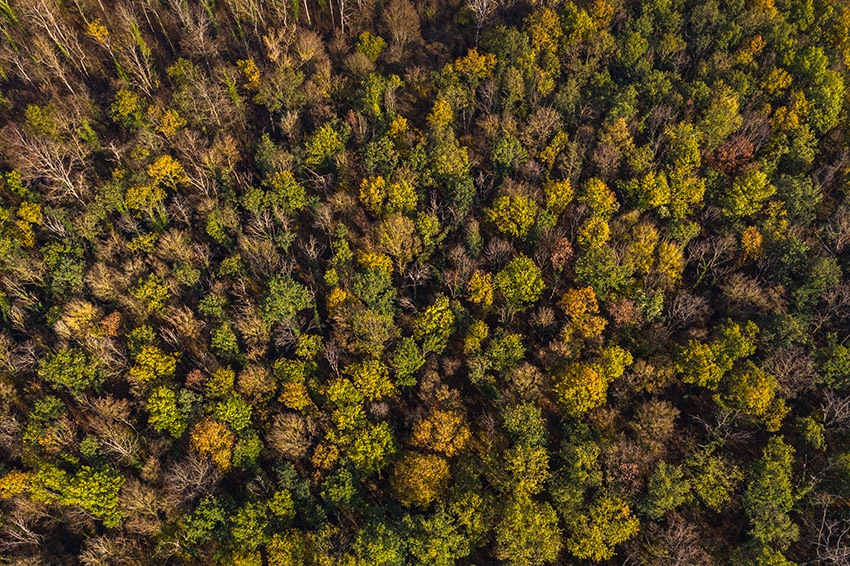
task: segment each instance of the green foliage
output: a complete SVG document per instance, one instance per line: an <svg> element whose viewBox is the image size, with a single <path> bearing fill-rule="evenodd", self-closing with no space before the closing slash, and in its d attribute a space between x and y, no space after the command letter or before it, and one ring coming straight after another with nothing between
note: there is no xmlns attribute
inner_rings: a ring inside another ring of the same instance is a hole
<svg viewBox="0 0 850 566"><path fill-rule="evenodd" d="M368 31L364 31L359 35L356 47L356 51L364 54L369 59L375 62L386 47L386 41L380 36L374 35Z"/></svg>
<svg viewBox="0 0 850 566"><path fill-rule="evenodd" d="M158 432L168 432L172 437L177 438L181 437L187 429L187 424L178 406L177 400L177 396L173 389L164 386L160 386L153 390L147 402L147 408L149 415L148 422L151 427Z"/></svg>
<svg viewBox="0 0 850 566"><path fill-rule="evenodd" d="M493 208L485 210L488 220L494 224L501 233L516 238L525 238L534 223L537 212L537 205L531 199L521 196L501 196L494 201Z"/></svg>
<svg viewBox="0 0 850 566"><path fill-rule="evenodd" d="M344 149L348 134L347 128L340 128L339 130L330 124L325 124L314 132L305 145L305 163L309 166L314 166L325 165Z"/></svg>
<svg viewBox="0 0 850 566"><path fill-rule="evenodd" d="M643 511L646 516L652 519L659 519L666 513L685 503L688 499L690 488L690 482L684 478L684 472L680 466L672 466L661 460L654 469L648 483L646 496L643 506Z"/></svg>
<svg viewBox="0 0 850 566"><path fill-rule="evenodd" d="M498 272L494 278L495 287L500 291L510 307L520 310L537 301L545 287L540 271L531 259L524 255L518 255L512 259L504 269Z"/></svg>
<svg viewBox="0 0 850 566"><path fill-rule="evenodd" d="M68 389L73 394L78 396L90 389L99 390L103 384L104 377L97 363L89 359L87 355L79 349L72 348L62 350L43 359L38 371L38 377L56 386L61 386Z"/></svg>
<svg viewBox="0 0 850 566"><path fill-rule="evenodd" d="M573 528L573 533L567 541L567 548L575 557L597 561L608 560L614 556L616 546L628 540L636 535L639 529L639 520L633 516L629 507L624 501L615 496L603 495L591 503L587 512L578 517Z"/></svg>
<svg viewBox="0 0 850 566"><path fill-rule="evenodd" d="M213 418L226 424L234 431L239 432L250 426L251 422L251 406L244 402L240 396L236 395L231 395L217 404L213 413Z"/></svg>
<svg viewBox="0 0 850 566"><path fill-rule="evenodd" d="M111 2L0 1L0 118L4 135L0 164L0 562L14 564L408 565L600 563L774 565L836 562L850 494L848 442L850 251L850 6L823 0L471 2L148 2L138 11Z"/></svg>
<svg viewBox="0 0 850 566"><path fill-rule="evenodd" d="M395 348L392 355L392 366L396 373L396 384L402 386L412 386L416 384L415 373L425 364L425 359L420 351L413 338L409 337L405 337L400 339Z"/></svg>
<svg viewBox="0 0 850 566"><path fill-rule="evenodd" d="M496 528L496 557L508 564L516 566L531 566L552 563L557 559L562 545L556 514L549 504L536 502L526 497L521 496L509 501Z"/></svg>
<svg viewBox="0 0 850 566"><path fill-rule="evenodd" d="M269 174L265 179L263 183L267 190L265 202L266 201L270 207L275 207L282 214L287 215L291 215L307 208L308 202L305 189L295 181L294 177L291 172L286 171Z"/></svg>
<svg viewBox="0 0 850 566"><path fill-rule="evenodd" d="M737 489L738 485L743 478L743 474L740 469L725 458L708 452L696 454L689 463L693 470L693 480L691 484L695 493L708 508L714 511L719 511L726 506Z"/></svg>
<svg viewBox="0 0 850 566"><path fill-rule="evenodd" d="M313 306L313 298L308 289L289 276L277 276L269 281L268 289L262 304L262 310L263 318L269 325L277 323L290 323L298 313Z"/></svg>
<svg viewBox="0 0 850 566"><path fill-rule="evenodd" d="M448 339L453 334L455 317L450 307L449 300L445 295L439 295L432 304L419 315L414 324L414 338L422 342L422 347L425 352L441 353L446 347Z"/></svg>
<svg viewBox="0 0 850 566"><path fill-rule="evenodd" d="M774 436L769 439L760 460L756 465L749 480L744 494L743 505L752 526L750 534L759 545L784 550L799 537L799 527L793 522L788 514L794 506L795 496L792 490L791 467L793 460L793 449L780 437Z"/></svg>

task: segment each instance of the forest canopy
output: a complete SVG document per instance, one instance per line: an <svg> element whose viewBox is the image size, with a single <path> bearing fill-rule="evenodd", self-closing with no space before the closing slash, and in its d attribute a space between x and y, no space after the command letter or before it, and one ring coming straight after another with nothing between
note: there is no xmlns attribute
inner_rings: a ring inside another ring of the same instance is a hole
<svg viewBox="0 0 850 566"><path fill-rule="evenodd" d="M174 564L375 566L493 564L791 565L850 564L850 275L850 3L840 0L0 0L0 563L25 566Z"/></svg>

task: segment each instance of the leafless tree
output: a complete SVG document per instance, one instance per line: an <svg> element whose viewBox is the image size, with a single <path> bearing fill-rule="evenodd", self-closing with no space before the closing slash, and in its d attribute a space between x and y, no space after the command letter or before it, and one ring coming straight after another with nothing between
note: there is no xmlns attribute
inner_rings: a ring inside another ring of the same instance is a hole
<svg viewBox="0 0 850 566"><path fill-rule="evenodd" d="M476 23L476 45L477 45L480 32L489 21L499 6L499 0L466 0L466 4L472 13Z"/></svg>
<svg viewBox="0 0 850 566"><path fill-rule="evenodd" d="M826 428L841 430L846 430L850 424L850 396L843 397L831 389L826 388L823 393L824 399L821 405L821 409L823 416L823 423Z"/></svg>
<svg viewBox="0 0 850 566"><path fill-rule="evenodd" d="M419 15L413 5L409 0L391 0L383 11L382 16L383 24L393 43L402 49L409 44L417 39L419 35L419 28L420 24Z"/></svg>
<svg viewBox="0 0 850 566"><path fill-rule="evenodd" d="M825 505L822 512L822 516L818 530L817 539L814 544L816 548L817 556L820 564L835 566L850 566L850 518L834 518L829 516L829 507Z"/></svg>
<svg viewBox="0 0 850 566"><path fill-rule="evenodd" d="M164 481L168 504L165 508L173 508L186 501L210 493L221 479L221 475L213 462L207 458L191 452L187 457L173 464L166 472Z"/></svg>
<svg viewBox="0 0 850 566"><path fill-rule="evenodd" d="M695 325L703 325L711 310L708 300L703 297L683 291L676 295L668 305L666 315L668 333L669 332Z"/></svg>

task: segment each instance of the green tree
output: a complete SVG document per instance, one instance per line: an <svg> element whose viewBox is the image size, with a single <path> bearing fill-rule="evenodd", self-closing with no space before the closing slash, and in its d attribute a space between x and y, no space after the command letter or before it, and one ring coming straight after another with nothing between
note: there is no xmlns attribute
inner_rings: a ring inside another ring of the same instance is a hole
<svg viewBox="0 0 850 566"><path fill-rule="evenodd" d="M609 495L604 495L592 502L587 512L579 517L572 526L572 534L566 544L569 551L575 556L582 559L587 559L597 562L611 559L615 554L615 547L635 536L639 529L639 520L633 516L628 505L618 497Z"/></svg>
<svg viewBox="0 0 850 566"><path fill-rule="evenodd" d="M265 296L262 305L263 318L268 324L287 323L293 320L297 313L313 306L313 297L307 288L289 276L275 276L269 283L268 291Z"/></svg>
<svg viewBox="0 0 850 566"><path fill-rule="evenodd" d="M557 516L549 504L537 502L522 495L509 501L496 528L496 547L495 554L498 559L515 566L532 566L555 562L561 549L561 536L558 526Z"/></svg>
<svg viewBox="0 0 850 566"><path fill-rule="evenodd" d="M494 281L496 288L500 290L508 305L514 309L521 310L528 305L537 301L545 287L540 270L529 257L521 254L512 259L505 268L496 274Z"/></svg>
<svg viewBox="0 0 850 566"><path fill-rule="evenodd" d="M164 386L160 386L153 390L147 402L147 408L149 415L148 423L152 428L158 432L168 432L172 437L177 438L181 437L186 430L187 423L178 406L177 395L173 389Z"/></svg>
<svg viewBox="0 0 850 566"><path fill-rule="evenodd" d="M485 210L485 214L488 220L494 224L501 233L516 238L525 238L534 224L537 213L537 204L532 200L523 196L500 196L494 202L493 207Z"/></svg>
<svg viewBox="0 0 850 566"><path fill-rule="evenodd" d="M684 478L683 467L670 465L661 460L655 467L650 477L646 496L642 505L644 514L651 519L659 519L669 511L685 503L689 497L690 487L690 482Z"/></svg>
<svg viewBox="0 0 850 566"><path fill-rule="evenodd" d="M795 500L792 483L793 450L779 435L770 438L763 452L761 460L757 463L751 475L744 493L743 505L752 526L750 534L759 545L784 550L799 537L799 528L791 519L788 513L792 510Z"/></svg>
<svg viewBox="0 0 850 566"><path fill-rule="evenodd" d="M422 342L423 351L429 352L442 353L446 346L449 338L453 332L455 318L449 304L449 299L443 295L439 295L432 304L422 313L417 318L414 324L414 338Z"/></svg>
<svg viewBox="0 0 850 566"><path fill-rule="evenodd" d="M104 382L104 377L97 363L89 359L84 351L71 347L52 354L43 359L38 370L39 377L49 383L66 388L76 396L82 395L85 391L90 389L99 390Z"/></svg>

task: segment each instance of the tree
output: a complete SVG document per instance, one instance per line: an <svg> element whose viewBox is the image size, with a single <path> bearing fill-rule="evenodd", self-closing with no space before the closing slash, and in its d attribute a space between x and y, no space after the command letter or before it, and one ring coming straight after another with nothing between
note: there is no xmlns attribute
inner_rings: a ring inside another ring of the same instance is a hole
<svg viewBox="0 0 850 566"><path fill-rule="evenodd" d="M561 549L561 534L558 528L557 515L549 504L536 502L523 495L509 501L496 528L496 549L495 554L498 559L515 566L531 566L551 563L556 560Z"/></svg>
<svg viewBox="0 0 850 566"><path fill-rule="evenodd" d="M435 300L416 320L414 326L414 338L421 341L423 350L439 354L445 349L448 340L454 329L454 314L450 308L448 298L440 294Z"/></svg>
<svg viewBox="0 0 850 566"><path fill-rule="evenodd" d="M398 500L406 506L426 508L445 491L450 475L448 463L441 457L429 454L423 454L412 452L404 456L395 466L391 480L391 484Z"/></svg>
<svg viewBox="0 0 850 566"><path fill-rule="evenodd" d="M148 424L158 432L168 432L172 437L177 438L181 437L187 428L187 424L184 416L181 412L177 400L177 395L173 389L164 386L160 386L153 390L147 402L147 408L149 415Z"/></svg>
<svg viewBox="0 0 850 566"><path fill-rule="evenodd" d="M485 307L490 306L493 300L493 291L492 274L485 271L475 270L470 278L468 285L468 300L473 303L480 304Z"/></svg>
<svg viewBox="0 0 850 566"><path fill-rule="evenodd" d="M696 453L688 460L688 465L692 470L693 479L691 485L695 493L706 507L716 512L722 510L731 499L744 476L740 469L723 456L713 454L710 450Z"/></svg>
<svg viewBox="0 0 850 566"><path fill-rule="evenodd" d="M600 335L608 322L602 317L598 316L599 308L596 296L591 286L580 289L570 289L566 291L559 304L570 319L570 334L574 333L583 338L592 338Z"/></svg>
<svg viewBox="0 0 850 566"><path fill-rule="evenodd" d="M525 238L534 224L537 213L537 204L527 197L519 196L501 196L496 199L492 208L486 209L485 213L489 221L493 223L501 233L516 238Z"/></svg>
<svg viewBox="0 0 850 566"><path fill-rule="evenodd" d="M559 215L563 212L573 199L573 190L569 180L564 179L559 181L551 181L544 185L544 191L546 203L546 208L555 215Z"/></svg>
<svg viewBox="0 0 850 566"><path fill-rule="evenodd" d="M195 424L192 428L190 434L190 439L192 447L201 453L209 456L221 471L227 471L231 466L232 450L235 438L233 432L221 423L211 419L206 419Z"/></svg>
<svg viewBox="0 0 850 566"><path fill-rule="evenodd" d="M650 478L647 490L647 494L643 504L643 513L651 519L660 519L669 511L681 505L687 501L690 490L690 482L685 478L681 466L672 466L661 460L655 467Z"/></svg>
<svg viewBox="0 0 850 566"><path fill-rule="evenodd" d="M412 42L419 38L419 14L409 0L392 0L382 12L382 21L392 42L402 49Z"/></svg>
<svg viewBox="0 0 850 566"><path fill-rule="evenodd" d="M521 310L529 304L537 301L545 286L540 271L531 259L521 254L512 259L505 268L496 274L494 281L496 288L500 290L508 305L514 309Z"/></svg>
<svg viewBox="0 0 850 566"><path fill-rule="evenodd" d="M343 372L350 375L354 383L366 401L373 401L380 400L386 397L391 396L395 393L395 388L389 378L389 371L385 364L378 360L368 360L345 368Z"/></svg>
<svg viewBox="0 0 850 566"><path fill-rule="evenodd" d="M760 212L764 202L776 192L776 187L771 184L766 174L758 168L735 179L728 191L721 198L721 203L726 213L734 217L748 217Z"/></svg>
<svg viewBox="0 0 850 566"><path fill-rule="evenodd" d="M556 377L555 388L557 399L568 415L578 419L590 410L599 406L605 402L608 384L604 377L595 369L589 365L578 363L572 363Z"/></svg>
<svg viewBox="0 0 850 566"><path fill-rule="evenodd" d="M761 460L757 463L751 475L744 494L743 505L752 526L750 533L758 545L784 550L799 537L799 528L792 521L788 513L794 506L795 498L792 488L792 477L793 449L785 443L781 436L770 437L763 451Z"/></svg>
<svg viewBox="0 0 850 566"><path fill-rule="evenodd" d="M325 124L315 131L305 145L305 150L306 156L305 163L309 166L327 165L331 160L345 148L348 132L344 128L340 128L342 134L331 124Z"/></svg>
<svg viewBox="0 0 850 566"><path fill-rule="evenodd" d="M592 215L600 217L607 220L619 209L619 204L613 191L604 182L596 178L587 181L581 194L578 200L589 208Z"/></svg>
<svg viewBox="0 0 850 566"><path fill-rule="evenodd" d="M290 323L297 313L313 306L313 299L308 289L289 276L277 276L269 281L268 291L264 298L262 306L263 319L269 324L282 323Z"/></svg>
<svg viewBox="0 0 850 566"><path fill-rule="evenodd" d="M704 136L704 144L708 151L713 151L730 135L742 125L742 118L739 112L739 101L737 95L729 88L721 83L714 91L713 96L698 126Z"/></svg>
<svg viewBox="0 0 850 566"><path fill-rule="evenodd" d="M104 381L104 377L98 364L90 359L83 351L74 348L59 351L43 359L38 371L39 377L49 383L66 388L76 396L82 395L85 391L90 389L99 390Z"/></svg>
<svg viewBox="0 0 850 566"><path fill-rule="evenodd" d="M431 450L442 454L450 458L460 454L466 449L471 439L471 433L465 418L459 412L436 409L428 418L421 420L414 425L411 435L411 444L419 448Z"/></svg>
<svg viewBox="0 0 850 566"><path fill-rule="evenodd" d="M406 216L398 213L389 216L383 220L376 231L377 240L380 247L386 254L393 258L399 272L403 272L405 268L421 251L421 242L416 233L416 227L414 222Z"/></svg>
<svg viewBox="0 0 850 566"><path fill-rule="evenodd" d="M604 495L592 502L588 510L577 519L572 527L572 534L566 544L569 551L575 556L582 559L587 559L597 562L611 559L615 554L615 547L638 534L639 520L633 516L628 505L618 497L610 495Z"/></svg>
<svg viewBox="0 0 850 566"><path fill-rule="evenodd" d="M392 355L391 364L396 373L396 384L402 386L410 386L416 383L415 376L416 372L424 365L425 360L415 341L412 337L405 337L400 339L395 348Z"/></svg>
<svg viewBox="0 0 850 566"><path fill-rule="evenodd" d="M366 475L379 471L387 465L391 456L396 452L396 445L391 431L387 423L383 422L376 425L368 424L360 431L356 435L347 451L347 455L356 470Z"/></svg>

